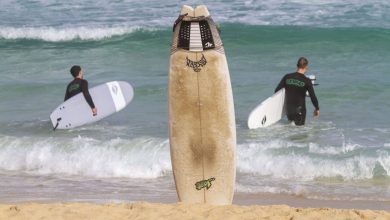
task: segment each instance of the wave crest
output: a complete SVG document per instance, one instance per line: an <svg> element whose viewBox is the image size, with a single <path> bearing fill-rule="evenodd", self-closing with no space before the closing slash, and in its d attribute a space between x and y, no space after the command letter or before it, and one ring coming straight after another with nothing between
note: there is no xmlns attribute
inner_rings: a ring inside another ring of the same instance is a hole
<svg viewBox="0 0 390 220"><path fill-rule="evenodd" d="M0 138L0 170L11 171L21 171L36 174L55 174L76 175L92 177L156 178L168 175L172 171L170 158L169 143L167 139L147 137L140 137L133 139L122 139L118 138L107 140L99 140L91 138L79 137L70 139L66 138L37 138L25 137L21 138L6 136ZM343 180L365 180L386 177L390 176L390 152L385 148L376 149L348 144L346 146L314 147L309 143L305 145L297 145L287 141L271 141L269 142L258 142L241 144L237 145L237 170L239 174L247 174L265 176L277 179L302 180L310 181L323 178L335 178Z"/></svg>
<svg viewBox="0 0 390 220"><path fill-rule="evenodd" d="M101 177L105 178L112 177L139 178L157 178L163 176L171 170L170 159L167 140L146 137L127 140L118 138L105 141L100 141L90 138L80 137L69 139L40 138L34 139L26 137L22 138L8 137L4 137L0 139L0 170L15 171L21 170L28 173L37 174L54 174L75 175L93 177Z"/></svg>
<svg viewBox="0 0 390 220"><path fill-rule="evenodd" d="M19 28L11 27L0 27L0 39L15 40L21 39L38 40L46 41L51 42L59 42L77 40L88 40L95 41L114 37L129 34L141 29L140 27L77 27L73 28L67 27L63 28L47 27L23 27Z"/></svg>
<svg viewBox="0 0 390 220"><path fill-rule="evenodd" d="M270 176L276 178L302 180L310 181L320 178L341 178L344 180L358 180L371 179L384 176L390 176L390 160L388 156L388 152L377 150L375 154L370 153L370 148L358 146L351 144L339 147L332 146L324 147L314 147L309 142L306 146L302 145L295 145L287 142L275 141L271 141L266 143L252 143L239 145L237 150L238 154L237 169L241 173L255 174L265 176Z"/></svg>

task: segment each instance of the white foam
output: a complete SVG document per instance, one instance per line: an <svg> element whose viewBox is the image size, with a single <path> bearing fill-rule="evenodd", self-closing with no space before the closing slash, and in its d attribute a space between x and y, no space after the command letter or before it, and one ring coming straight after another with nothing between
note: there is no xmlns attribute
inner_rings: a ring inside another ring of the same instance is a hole
<svg viewBox="0 0 390 220"><path fill-rule="evenodd" d="M325 27L372 26L384 26L388 27L388 19L383 19L389 12L390 1L380 0L374 2L370 2L358 0L349 0L343 1L335 0L327 1L291 0L283 1L279 0L261 1L244 0L242 1L235 1L228 4L220 3L213 7L211 12L218 22L237 22L246 24L257 25L305 25Z"/></svg>
<svg viewBox="0 0 390 220"><path fill-rule="evenodd" d="M245 193L271 193L280 194L282 193L293 194L293 192L285 188L284 188L277 186L256 186L256 187L244 185L239 183L237 183L235 189L236 192Z"/></svg>
<svg viewBox="0 0 390 220"><path fill-rule="evenodd" d="M237 154L238 152L237 165L238 171L242 173L255 174L277 178L295 180L314 180L318 178L340 178L347 180L372 179L374 176L374 170L379 163L385 169L388 175L390 175L390 160L384 153L373 155L365 155L359 151L360 147L348 144L344 147L325 147L324 150L312 143L306 144L306 147L302 146L296 146L292 143L284 142L279 140L262 143L254 143L238 145ZM280 145L279 149L274 145Z"/></svg>
<svg viewBox="0 0 390 220"><path fill-rule="evenodd" d="M313 153L322 154L333 155L337 155L343 153L343 154L354 151L355 150L359 148L361 148L361 146L357 144L342 144L344 145L340 147L332 146L320 146L319 144L315 143L309 143L309 152Z"/></svg>
<svg viewBox="0 0 390 220"><path fill-rule="evenodd" d="M159 138L143 137L128 140L124 139L99 140L83 137L79 137L71 139L67 138L18 137L2 136L0 140L0 170L17 171L39 174L53 174L76 175L92 177L157 178L168 174L172 170L171 165L168 140ZM323 148L312 143L303 143L297 144L293 142L278 140L278 141L238 144L237 149L237 169L238 173L259 175L279 179L296 180L300 181L305 180L311 181L320 178L340 178L344 180L354 180L371 179L375 177L379 165L384 174L390 176L390 158L387 149L378 150L365 153L364 147L348 144L343 147L328 146Z"/></svg>
<svg viewBox="0 0 390 220"><path fill-rule="evenodd" d="M378 161L379 163L382 167L387 173L388 176L390 176L390 156L388 152L384 151L379 151L379 157Z"/></svg>
<svg viewBox="0 0 390 220"><path fill-rule="evenodd" d="M132 1L132 5L125 2L115 4L118 9L123 9L123 13L118 13L117 9L108 4L75 2L75 4L68 4L43 5L38 9L29 11L30 15L25 15L35 17L30 23L35 27L0 27L0 38L11 39L36 39L48 41L65 41L75 39L97 40L109 37L125 34L134 31L134 27L159 27L170 28L178 14L179 8L169 3ZM373 2L358 0L347 0L343 1L335 0L327 1L289 0L285 1L277 0L262 1L243 0L230 2L214 2L208 6L215 21L219 23L238 23L254 25L299 25L323 27L355 27L359 26L378 27L389 27L390 2L386 0L377 0ZM11 2L8 7L15 10L2 11L9 14L4 16L7 23L18 25L26 25L25 19L16 23L10 14L24 17L25 11L15 9L25 8L24 3ZM58 21L58 7L62 10L70 10L85 17L100 16L99 24L95 19L86 19L61 17ZM59 21L63 24L73 24L79 27L58 27ZM91 4L103 10L88 10ZM189 4L195 5L199 3L195 1ZM133 3L137 4L137 8L132 7Z"/></svg>
<svg viewBox="0 0 390 220"><path fill-rule="evenodd" d="M162 176L171 170L170 156L169 154L168 141L159 139L145 137L132 140L115 139L104 141L100 141L93 139L80 137L70 140L68 139L60 140L52 138L25 138L4 137L0 139L0 169L11 171L22 171L34 174L55 174L76 175L92 177L117 177L140 178L156 178Z"/></svg>
<svg viewBox="0 0 390 220"><path fill-rule="evenodd" d="M49 27L23 27L19 28L11 27L0 27L0 38L11 40L22 39L30 39L47 41L52 42L56 42L76 40L99 40L132 33L140 29L139 27L76 27L72 28L66 27L61 28Z"/></svg>

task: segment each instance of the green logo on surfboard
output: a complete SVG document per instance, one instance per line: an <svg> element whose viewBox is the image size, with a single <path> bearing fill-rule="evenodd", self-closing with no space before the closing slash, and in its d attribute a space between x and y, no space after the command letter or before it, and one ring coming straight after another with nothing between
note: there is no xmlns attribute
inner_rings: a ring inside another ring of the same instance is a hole
<svg viewBox="0 0 390 220"><path fill-rule="evenodd" d="M210 178L206 180L202 180L196 183L195 182L195 186L197 190L202 190L200 189L206 188L208 191L209 187L210 189L212 185L212 181L215 181L215 178L213 177L211 178Z"/></svg>

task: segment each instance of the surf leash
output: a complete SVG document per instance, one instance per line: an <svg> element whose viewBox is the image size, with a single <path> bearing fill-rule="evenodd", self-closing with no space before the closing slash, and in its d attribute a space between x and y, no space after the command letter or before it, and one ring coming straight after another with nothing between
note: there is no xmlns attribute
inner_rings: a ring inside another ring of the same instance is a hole
<svg viewBox="0 0 390 220"><path fill-rule="evenodd" d="M183 20L184 17L188 15L188 13L181 15L179 15L179 16L174 23L173 28L173 32L174 32L176 27L178 24L179 23Z"/></svg>
<svg viewBox="0 0 390 220"><path fill-rule="evenodd" d="M58 126L60 121L61 121L61 118L57 118L57 122L55 128L54 126L53 131L55 131L56 130Z"/></svg>

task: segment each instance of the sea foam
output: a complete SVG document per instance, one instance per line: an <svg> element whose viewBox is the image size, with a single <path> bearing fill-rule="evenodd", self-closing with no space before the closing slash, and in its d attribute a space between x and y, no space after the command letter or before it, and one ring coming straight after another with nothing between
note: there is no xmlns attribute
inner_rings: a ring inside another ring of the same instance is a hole
<svg viewBox="0 0 390 220"><path fill-rule="evenodd" d="M9 137L4 137L0 139L0 169L11 171L23 171L28 173L49 175L50 174L77 175L91 177L116 177L139 178L158 178L171 169L170 158L168 149L167 141L154 138L138 138L131 140L126 140L118 138L105 141L99 141L91 138L81 137L60 140L52 138L33 138L25 137L21 138Z"/></svg>
<svg viewBox="0 0 390 220"><path fill-rule="evenodd" d="M67 138L17 137L6 136L0 138L0 170L25 172L34 174L75 175L103 178L115 177L134 178L156 178L169 175L172 170L169 149L169 140L151 137L139 137L132 139L125 139L117 138L106 140L100 140L84 137ZM340 178L344 180L361 180L372 179L378 176L390 176L390 166L389 153L387 149L369 150L365 147L349 144L339 147L325 147L315 146L311 143L305 144L297 144L287 141L277 140L279 141L244 143L237 145L237 170L239 174L248 174L258 176L266 176L277 179L313 181L320 178Z"/></svg>
<svg viewBox="0 0 390 220"><path fill-rule="evenodd" d="M348 144L338 147L334 146L320 147L313 143L301 144L296 144L281 140L265 142L240 144L237 150L238 155L237 166L239 173L257 174L257 175L283 179L311 181L320 178L341 178L344 180L359 180L375 178L375 171L378 167L382 167L386 171L385 175L390 176L389 168L388 151L377 151L374 155L367 147L357 146L353 144Z"/></svg>
<svg viewBox="0 0 390 220"><path fill-rule="evenodd" d="M19 28L11 27L0 27L0 38L11 40L24 39L35 40L39 40L51 42L56 42L76 40L91 40L93 41L129 34L141 29L137 27L79 27L71 28L63 27L65 28L45 27L23 27Z"/></svg>

